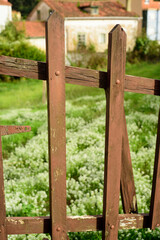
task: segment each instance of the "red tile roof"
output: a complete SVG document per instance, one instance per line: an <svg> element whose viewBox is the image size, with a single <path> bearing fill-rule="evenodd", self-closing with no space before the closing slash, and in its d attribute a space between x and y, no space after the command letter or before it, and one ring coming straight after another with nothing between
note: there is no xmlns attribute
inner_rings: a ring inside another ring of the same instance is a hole
<svg viewBox="0 0 160 240"><path fill-rule="evenodd" d="M45 23L43 22L26 21L20 21L22 22L18 22L16 23L17 29L22 30L24 30L26 35L26 37L44 37L45 35Z"/></svg>
<svg viewBox="0 0 160 240"><path fill-rule="evenodd" d="M12 4L7 1L9 0L0 0L0 5L5 5L12 6Z"/></svg>
<svg viewBox="0 0 160 240"><path fill-rule="evenodd" d="M56 2L53 0L41 0L44 2L52 9L55 10L65 17L95 17L116 16L127 16L132 17L137 16L137 14L133 12L129 12L125 10L125 9L121 4L113 2L102 2L98 1L94 2L83 2L79 3L75 2ZM45 26L44 22L35 21L24 21L18 23L18 29L22 29L25 30L27 38L28 37L44 37L45 35ZM84 8L92 7L93 6L98 6L99 10L98 15L93 15L89 12L86 12ZM30 13L32 14L34 10L35 9Z"/></svg>
<svg viewBox="0 0 160 240"><path fill-rule="evenodd" d="M156 1L150 0L151 1L147 4L145 4L145 0L142 0L142 8L143 10L152 9L160 9L160 1Z"/></svg>
<svg viewBox="0 0 160 240"><path fill-rule="evenodd" d="M96 1L79 3L75 2L56 2L53 0L43 0L50 8L59 12L65 17L90 17L97 16L101 17L108 16L125 16L132 17L137 16L137 14L133 12L130 12L126 11L125 7L124 7L120 4L116 2L110 2ZM98 6L99 10L99 12L97 15L93 15L90 13L85 11L84 7L91 7L93 6Z"/></svg>

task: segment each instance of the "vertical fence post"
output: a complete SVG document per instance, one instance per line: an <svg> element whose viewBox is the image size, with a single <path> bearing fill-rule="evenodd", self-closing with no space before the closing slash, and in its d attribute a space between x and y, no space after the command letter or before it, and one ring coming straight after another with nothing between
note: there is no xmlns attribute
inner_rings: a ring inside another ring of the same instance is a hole
<svg viewBox="0 0 160 240"><path fill-rule="evenodd" d="M156 151L155 156L154 171L153 176L152 191L151 198L150 215L150 227L151 229L155 229L155 228L160 226L160 188L159 190L160 186L160 109L159 111L159 115L158 124L157 134Z"/></svg>
<svg viewBox="0 0 160 240"><path fill-rule="evenodd" d="M6 215L5 202L4 185L3 168L2 150L1 134L0 135L0 239L3 240L7 240L6 225Z"/></svg>
<svg viewBox="0 0 160 240"><path fill-rule="evenodd" d="M121 194L123 209L124 213L137 213L138 211L136 195L134 180L133 171L130 153L129 143L127 130L127 126L125 117L125 113L124 111L123 120L123 128L122 147L122 157L121 176Z"/></svg>
<svg viewBox="0 0 160 240"><path fill-rule="evenodd" d="M64 38L64 20L58 12L54 12L49 18L46 24L46 35L47 55L48 77L47 85L48 95L48 123L49 145L49 168L50 190L50 206L51 228L51 234L52 240L63 240L67 239L66 226L66 147L65 124L65 61Z"/></svg>
<svg viewBox="0 0 160 240"><path fill-rule="evenodd" d="M126 41L126 35L120 25L116 25L113 29L109 34L108 59L108 75L109 87L106 91L107 102L106 115L106 129L105 158L104 181L104 189L103 210L103 214L104 224L102 234L102 240L117 240L118 236L118 223L119 205L120 183L121 170L122 142L122 136L124 107L123 103L124 99L124 87L125 65Z"/></svg>

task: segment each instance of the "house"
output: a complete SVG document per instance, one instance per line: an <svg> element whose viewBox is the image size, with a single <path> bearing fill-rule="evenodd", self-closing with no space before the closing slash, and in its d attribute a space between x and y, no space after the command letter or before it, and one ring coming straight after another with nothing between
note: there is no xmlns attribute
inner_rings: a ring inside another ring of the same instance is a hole
<svg viewBox="0 0 160 240"><path fill-rule="evenodd" d="M7 1L9 0L0 0L0 32L4 29L6 24L10 21L12 20L12 4Z"/></svg>
<svg viewBox="0 0 160 240"><path fill-rule="evenodd" d="M50 13L54 10L58 12L63 16L65 20L65 24L66 52L76 51L78 47L85 46L92 44L95 46L97 52L102 52L107 49L108 41L108 34L111 29L117 24L121 24L121 25L127 33L128 36L127 41L127 49L132 49L134 45L136 36L138 35L139 28L139 24L142 18L135 12L127 11L125 7L121 4L113 1L109 2L104 1L86 2L56 2L53 0L41 0L32 11L29 15L27 20L35 22L36 21L46 21Z"/></svg>
<svg viewBox="0 0 160 240"><path fill-rule="evenodd" d="M156 40L160 41L160 1L146 0L142 0L143 18L143 27L145 30L148 38L152 40Z"/></svg>
<svg viewBox="0 0 160 240"><path fill-rule="evenodd" d="M23 30L25 33L27 40L33 45L44 51L45 51L46 47L45 36L45 22L37 21L16 21L15 24L17 29L19 30Z"/></svg>

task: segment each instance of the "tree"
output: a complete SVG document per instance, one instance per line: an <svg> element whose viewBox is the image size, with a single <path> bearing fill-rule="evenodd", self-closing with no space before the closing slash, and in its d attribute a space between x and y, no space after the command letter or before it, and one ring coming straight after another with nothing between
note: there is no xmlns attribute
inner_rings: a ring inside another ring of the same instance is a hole
<svg viewBox="0 0 160 240"><path fill-rule="evenodd" d="M12 6L13 10L20 11L22 15L23 19L24 17L25 19L32 10L35 6L40 0L26 0L28 1L24 0L9 0L12 4Z"/></svg>

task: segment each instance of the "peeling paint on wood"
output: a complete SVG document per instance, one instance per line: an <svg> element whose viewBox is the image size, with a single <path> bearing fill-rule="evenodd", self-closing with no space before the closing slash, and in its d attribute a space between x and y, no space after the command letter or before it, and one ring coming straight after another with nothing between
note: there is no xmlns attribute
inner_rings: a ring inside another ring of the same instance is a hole
<svg viewBox="0 0 160 240"><path fill-rule="evenodd" d="M119 225L121 229L136 229L137 223L136 222L136 218L132 217L128 218L124 218L123 220L121 220Z"/></svg>

